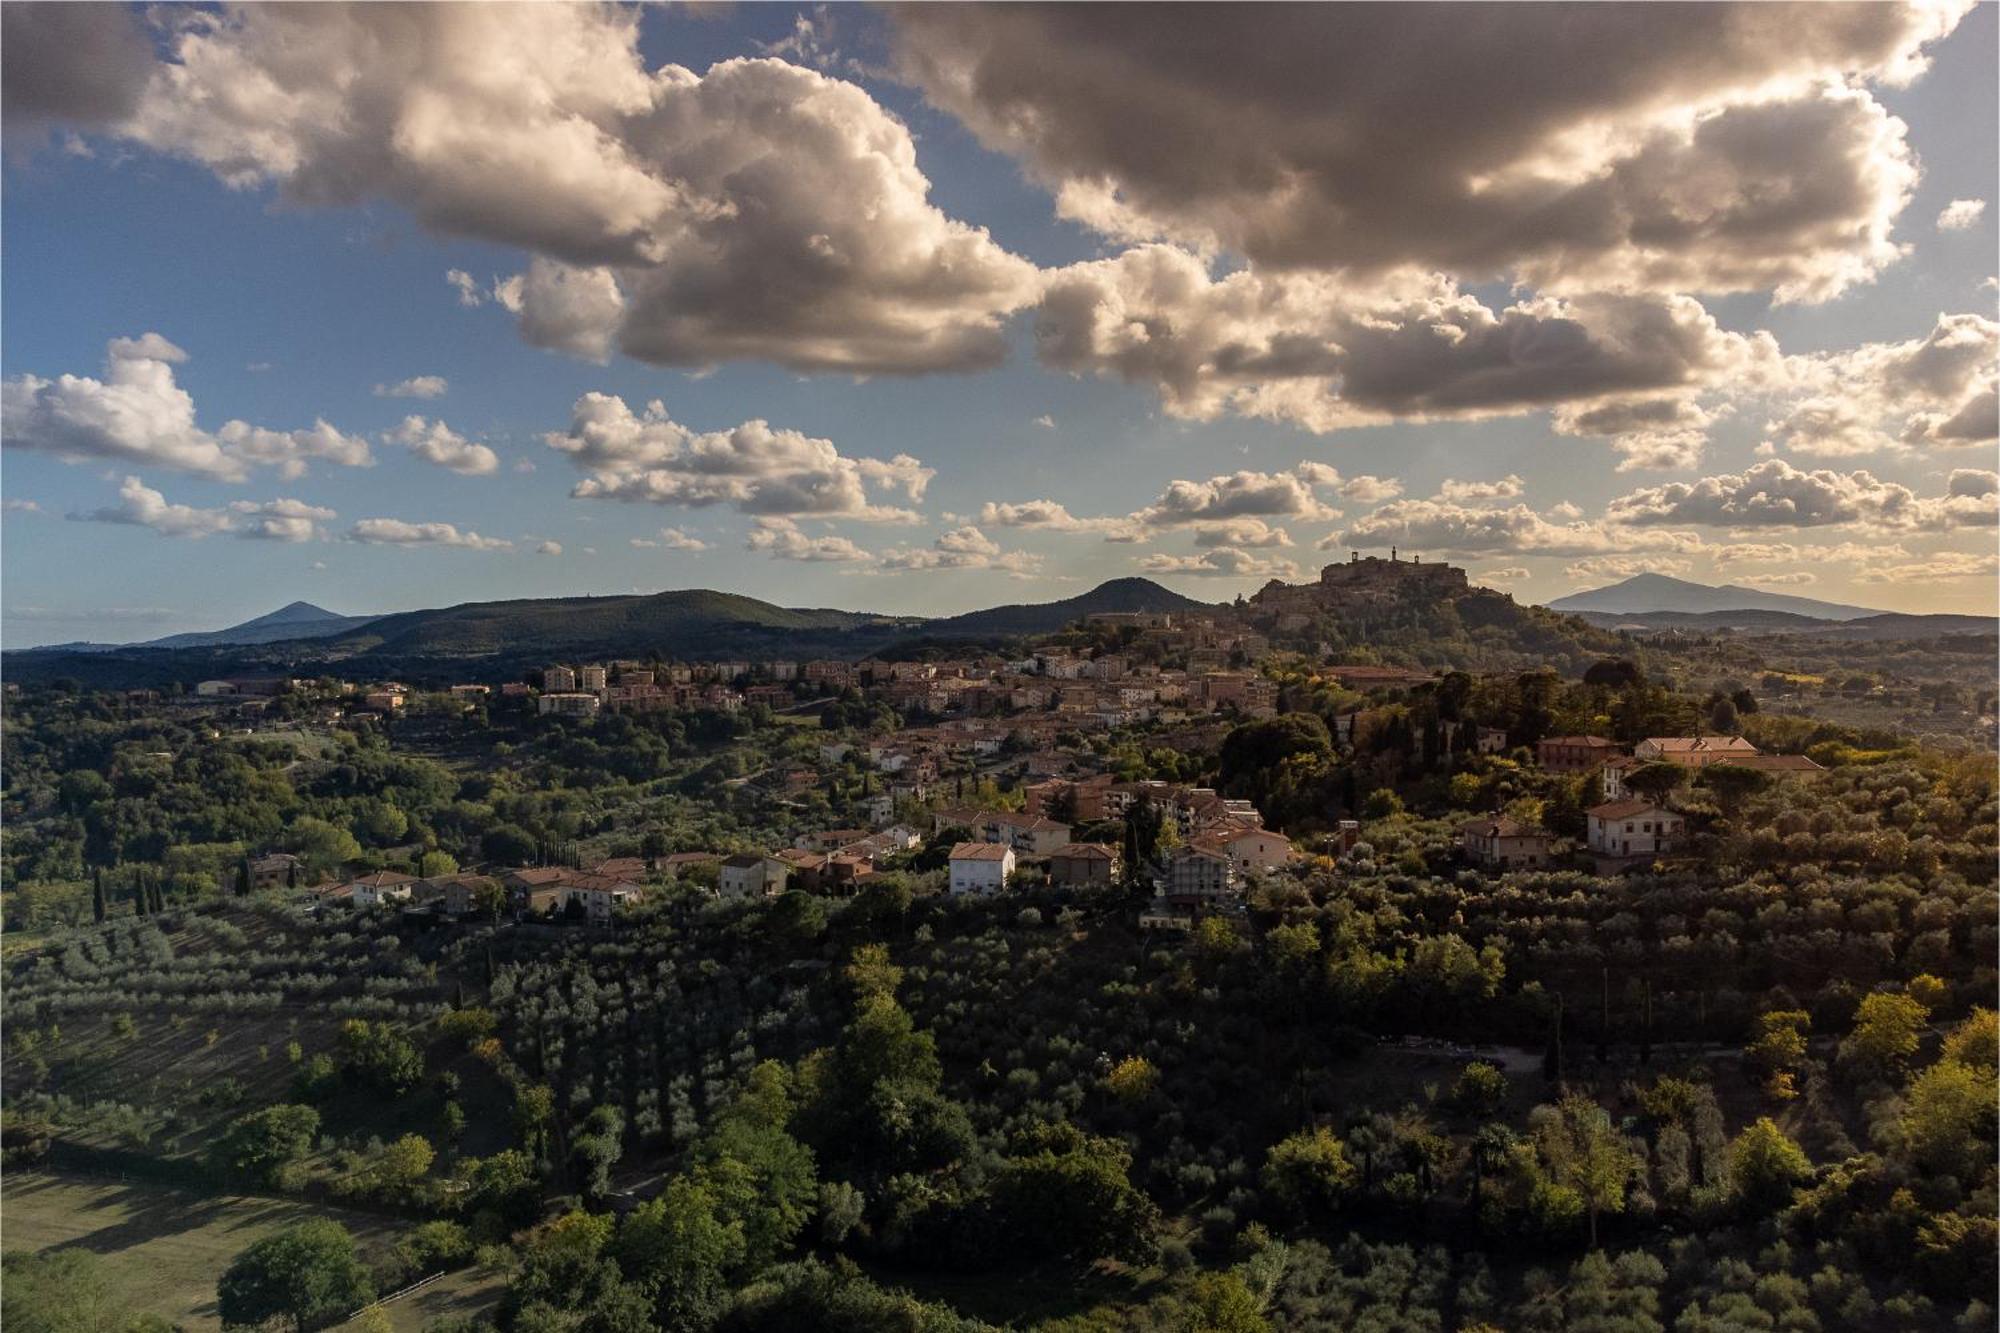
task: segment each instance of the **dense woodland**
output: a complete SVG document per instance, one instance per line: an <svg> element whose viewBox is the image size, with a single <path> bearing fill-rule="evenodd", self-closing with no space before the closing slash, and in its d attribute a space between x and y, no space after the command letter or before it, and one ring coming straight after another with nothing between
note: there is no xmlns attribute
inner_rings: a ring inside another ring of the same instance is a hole
<svg viewBox="0 0 2000 1333"><path fill-rule="evenodd" d="M366 1263L330 1221L257 1243L221 1279L225 1320L318 1328L415 1275L472 1268L499 1291L487 1320L510 1331L1039 1327L1053 1330L1990 1329L1996 1306L1996 809L1991 755L1927 746L1891 729L1774 709L1775 683L1716 672L1699 681L1621 661L1444 679L1412 692L1361 696L1280 658L1281 715L1235 724L1211 753L1162 746L1143 729L1069 738L1121 776L1200 780L1254 801L1307 855L1183 937L1138 930L1143 891L1075 893L1024 883L992 902L945 898L937 858L915 853L854 895L719 904L699 878L657 881L644 904L605 929L487 919L450 927L385 909L316 913L281 894L239 896L231 875L245 853L283 847L328 874L763 847L850 817L878 780L852 760L788 797L764 777L898 719L857 695L804 715L681 713L580 723L423 709L387 726L224 731L183 710L52 688L10 700L5 737L5 1146L9 1170L119 1170L198 1190L248 1190L371 1209L411 1223L395 1255ZM1488 875L1460 864L1456 822L1501 809L1574 837L1595 789L1533 766L1539 737L1585 731L1621 738L1727 730L1828 766L1808 781L1665 774L1659 788L1695 826L1693 853L1619 879L1568 869ZM61 1255L7 1257L6 1319L50 1328L90 1275ZM1142 807L1133 827L1089 830L1147 855L1170 837ZM951 795L1007 803L1007 782L977 770L945 779ZM1505 752L1478 754L1479 727L1505 730ZM1330 836L1341 818L1362 821L1352 848Z"/></svg>

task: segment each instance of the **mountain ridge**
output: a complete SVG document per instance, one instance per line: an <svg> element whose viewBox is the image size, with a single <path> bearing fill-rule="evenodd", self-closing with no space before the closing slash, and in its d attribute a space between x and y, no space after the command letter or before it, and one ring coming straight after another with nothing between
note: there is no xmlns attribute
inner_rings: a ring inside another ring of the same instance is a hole
<svg viewBox="0 0 2000 1333"><path fill-rule="evenodd" d="M1671 612L1698 614L1755 611L1783 612L1819 620L1845 621L1886 614L1882 609L1826 601L1735 584L1709 585L1655 573L1643 573L1614 584L1561 597L1546 603L1550 609L1570 613L1590 612L1616 614Z"/></svg>

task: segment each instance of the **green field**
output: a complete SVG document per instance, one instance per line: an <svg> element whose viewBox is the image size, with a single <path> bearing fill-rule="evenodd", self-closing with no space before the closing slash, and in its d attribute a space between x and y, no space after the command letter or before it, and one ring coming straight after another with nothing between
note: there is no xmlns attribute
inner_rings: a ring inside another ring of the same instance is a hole
<svg viewBox="0 0 2000 1333"><path fill-rule="evenodd" d="M216 1282L233 1258L250 1244L289 1225L316 1217L333 1217L355 1233L365 1257L381 1257L401 1229L399 1223L363 1214L289 1201L238 1195L199 1196L152 1185L29 1173L10 1174L0 1195L0 1242L9 1252L75 1248L97 1255L115 1294L137 1312L156 1313L193 1332L220 1328L215 1302ZM476 1270L453 1275L387 1307L398 1333L415 1333L432 1319L478 1311L498 1296L498 1284Z"/></svg>

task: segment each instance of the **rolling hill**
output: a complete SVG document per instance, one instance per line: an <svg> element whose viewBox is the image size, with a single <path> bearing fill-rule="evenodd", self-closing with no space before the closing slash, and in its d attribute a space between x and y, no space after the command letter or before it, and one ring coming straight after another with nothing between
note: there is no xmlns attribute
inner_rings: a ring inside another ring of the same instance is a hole
<svg viewBox="0 0 2000 1333"><path fill-rule="evenodd" d="M1702 613L1758 611L1789 613L1814 619L1844 621L1882 614L1879 610L1766 591L1739 585L1709 585L1647 572L1602 588L1565 596L1547 604L1554 610L1574 613L1595 612L1619 614L1657 612Z"/></svg>
<svg viewBox="0 0 2000 1333"><path fill-rule="evenodd" d="M1128 612L1186 612L1213 608L1142 577L1112 579L1078 596L1049 603L1005 605L927 622L922 628L927 637L980 637L1048 633L1092 614Z"/></svg>
<svg viewBox="0 0 2000 1333"><path fill-rule="evenodd" d="M810 657L862 658L917 638L935 644L1052 632L1094 611L1191 610L1204 605L1142 578L1115 579L1084 594L1052 603L1005 606L939 619L826 609L786 608L750 597L700 588L643 595L507 600L411 611L370 618L335 618L303 603L229 631L119 647L65 645L8 652L9 673L30 678L69 674L96 683L159 684L169 680L281 671L303 674L337 667L384 676L454 674L508 675L552 660L660 656L690 659ZM231 639L239 630L273 637Z"/></svg>
<svg viewBox="0 0 2000 1333"><path fill-rule="evenodd" d="M181 648L259 644L279 641L328 637L371 623L377 617L340 615L304 601L296 601L278 610L222 630L176 634L136 646L156 648Z"/></svg>

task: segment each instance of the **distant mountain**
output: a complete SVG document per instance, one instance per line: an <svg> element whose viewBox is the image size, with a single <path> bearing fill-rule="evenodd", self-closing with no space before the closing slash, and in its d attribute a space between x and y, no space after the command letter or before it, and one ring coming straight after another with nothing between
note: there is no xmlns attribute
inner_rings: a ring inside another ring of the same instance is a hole
<svg viewBox="0 0 2000 1333"><path fill-rule="evenodd" d="M223 630L173 635L134 646L153 648L182 648L253 645L284 641L328 637L369 624L380 617L343 616L303 601L296 601L283 608Z"/></svg>
<svg viewBox="0 0 2000 1333"><path fill-rule="evenodd" d="M1006 605L926 622L921 629L927 637L981 637L1051 633L1091 614L1147 612L1165 613L1213 610L1211 606L1180 594L1142 577L1112 579L1079 596L1048 603Z"/></svg>
<svg viewBox="0 0 2000 1333"><path fill-rule="evenodd" d="M1852 640L1919 640L1945 636L1992 635L2000 631L2000 622L1993 617L1957 614L1875 613L1842 620L1807 616L1782 611L1746 610L1698 612L1661 611L1628 613L1592 611L1572 612L1591 624L1607 630L1678 631L1694 635L1726 631L1756 635L1793 634Z"/></svg>
<svg viewBox="0 0 2000 1333"><path fill-rule="evenodd" d="M1784 612L1824 620L1842 621L1883 614L1878 610L1733 585L1712 586L1648 572L1606 587L1565 596L1547 604L1554 610L1574 613L1589 612L1622 613L1671 612L1694 613L1760 611Z"/></svg>
<svg viewBox="0 0 2000 1333"><path fill-rule="evenodd" d="M1063 602L1002 607L941 619L824 609L787 608L741 595L698 589L644 595L531 599L473 603L366 618L339 617L302 603L232 630L115 647L69 645L9 653L10 671L43 676L70 673L101 683L128 678L138 683L274 671L308 672L341 665L387 676L464 675L505 676L552 661L661 655L688 659L810 657L857 659L919 641L946 650L955 642L1051 632L1096 611L1193 611L1206 605L1141 578L1116 579Z"/></svg>
<svg viewBox="0 0 2000 1333"><path fill-rule="evenodd" d="M828 609L790 609L740 595L695 588L642 595L515 600L475 603L385 616L331 638L324 646L335 654L378 656L484 656L527 651L545 659L576 655L642 655L650 651L693 657L715 657L792 635L810 643L820 636L905 627L919 620Z"/></svg>

